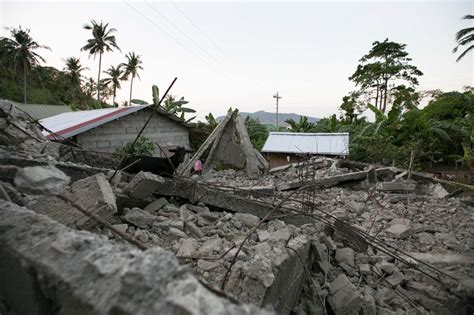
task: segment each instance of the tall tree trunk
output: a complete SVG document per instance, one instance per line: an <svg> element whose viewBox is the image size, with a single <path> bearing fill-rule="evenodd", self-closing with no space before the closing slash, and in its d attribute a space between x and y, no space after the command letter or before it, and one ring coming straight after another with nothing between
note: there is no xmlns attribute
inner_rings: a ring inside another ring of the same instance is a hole
<svg viewBox="0 0 474 315"><path fill-rule="evenodd" d="M116 91L116 86L114 85L113 100L113 107L116 107L115 103Z"/></svg>
<svg viewBox="0 0 474 315"><path fill-rule="evenodd" d="M378 108L379 92L379 86L377 82L376 91L375 106L377 108Z"/></svg>
<svg viewBox="0 0 474 315"><path fill-rule="evenodd" d="M26 80L27 74L26 63L24 60L23 65L23 96L24 104L28 103L27 102L27 97L26 90L27 84Z"/></svg>
<svg viewBox="0 0 474 315"><path fill-rule="evenodd" d="M100 80L101 66L102 52L100 52L99 57L99 67L97 83L97 101L100 102Z"/></svg>
<svg viewBox="0 0 474 315"><path fill-rule="evenodd" d="M385 79L384 86L384 92L385 90L384 99L383 108L382 112L385 113L387 103L388 87L388 79Z"/></svg>
<svg viewBox="0 0 474 315"><path fill-rule="evenodd" d="M131 106L132 90L133 88L133 82L134 76L133 74L131 78L130 91L129 102L128 106Z"/></svg>

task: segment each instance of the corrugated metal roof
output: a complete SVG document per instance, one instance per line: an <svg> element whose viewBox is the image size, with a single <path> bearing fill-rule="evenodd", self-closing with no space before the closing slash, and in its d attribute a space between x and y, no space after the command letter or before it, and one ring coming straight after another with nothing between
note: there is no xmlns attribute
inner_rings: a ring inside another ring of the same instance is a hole
<svg viewBox="0 0 474 315"><path fill-rule="evenodd" d="M62 105L56 105L34 104L24 104L16 102L10 101L12 103L19 109L25 112L35 119L42 119L54 116L62 113L71 112L71 110L68 106Z"/></svg>
<svg viewBox="0 0 474 315"><path fill-rule="evenodd" d="M139 106L134 106L115 108L111 108L92 110L80 111L64 113L51 117L39 120L40 124L53 133L46 131L46 130L42 133L50 139L56 139L69 138L104 124L153 105L141 105ZM190 127L190 125L186 124L178 117L167 112L160 108L157 108L156 112L186 127Z"/></svg>
<svg viewBox="0 0 474 315"><path fill-rule="evenodd" d="M271 132L261 152L289 153L304 154L346 155L349 155L349 133L303 133L281 132Z"/></svg>

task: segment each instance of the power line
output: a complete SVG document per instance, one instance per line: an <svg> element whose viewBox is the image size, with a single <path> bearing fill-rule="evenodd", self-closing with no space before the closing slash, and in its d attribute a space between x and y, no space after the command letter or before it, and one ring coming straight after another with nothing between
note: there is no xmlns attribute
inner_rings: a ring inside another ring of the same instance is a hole
<svg viewBox="0 0 474 315"><path fill-rule="evenodd" d="M143 17L156 28L161 32L162 32L171 39L182 48L188 52L191 56L196 57L202 62L206 65L214 72L217 74L222 75L222 74L217 72L210 63L201 56L200 55L195 53L186 46L179 41L173 36L166 31L161 27L157 25L154 21L149 18L134 7L125 0L124 3L132 9L137 13Z"/></svg>
<svg viewBox="0 0 474 315"><path fill-rule="evenodd" d="M214 56L209 53L208 51L203 48L191 37L179 28L164 15L162 14L156 9L147 1L145 0L145 4L149 7L167 23L181 34L184 36L194 44L199 50L212 59L216 62L219 63Z"/></svg>
<svg viewBox="0 0 474 315"><path fill-rule="evenodd" d="M196 24L185 14L183 10L179 8L177 4L175 4L175 2L171 0L169 0L171 4L175 7L175 9L179 11L193 27L205 37L206 37L211 44L222 54L224 55L224 53L222 49L214 42L210 36L209 36L204 32L203 32L201 28Z"/></svg>

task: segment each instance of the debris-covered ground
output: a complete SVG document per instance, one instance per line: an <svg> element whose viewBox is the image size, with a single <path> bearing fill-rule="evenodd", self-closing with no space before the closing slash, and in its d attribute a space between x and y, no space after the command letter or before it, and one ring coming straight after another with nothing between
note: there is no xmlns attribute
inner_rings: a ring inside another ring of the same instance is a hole
<svg viewBox="0 0 474 315"><path fill-rule="evenodd" d="M165 179L150 173L128 174L120 171L111 179L117 160L62 144L47 142L26 116L5 104L0 104L0 199L0 241L3 260L0 265L0 314L21 314L25 309L32 313L66 313L73 304L97 313L146 314L152 313L215 314L262 314L274 312L285 314L358 314L472 313L474 294L474 210L467 200L453 197L438 183L419 173L407 174L402 170L326 158L314 158L297 165L281 167L255 179L249 179L243 171L212 171L200 176ZM21 302L22 291L38 296ZM12 278L11 267L19 268Z"/></svg>

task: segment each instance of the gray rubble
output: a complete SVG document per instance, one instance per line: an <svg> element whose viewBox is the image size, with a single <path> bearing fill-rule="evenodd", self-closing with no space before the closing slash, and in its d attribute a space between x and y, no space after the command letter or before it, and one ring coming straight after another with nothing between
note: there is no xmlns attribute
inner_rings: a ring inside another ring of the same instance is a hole
<svg viewBox="0 0 474 315"><path fill-rule="evenodd" d="M452 198L443 186L414 171L412 180L408 181L404 170L322 157L271 170L266 175L250 178L245 170L210 171L197 178L166 179L144 172L134 176L121 172L109 183L116 160L44 139L39 130L5 102L0 101L0 110L0 232L0 312L31 313L57 313L137 314L160 313L207 314L316 314L473 313L474 249L474 209L468 199ZM59 192L114 227L115 233L56 196ZM305 191L291 191L308 183L317 188ZM132 238L148 249L142 251L128 242ZM283 207L274 211L275 205L285 198ZM272 210L269 220L260 222Z"/></svg>

